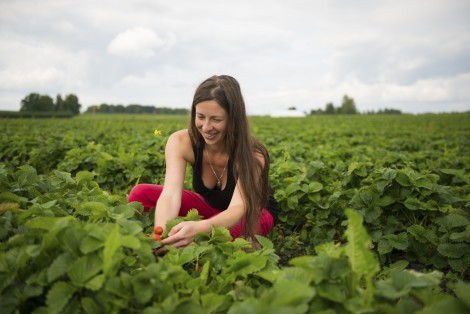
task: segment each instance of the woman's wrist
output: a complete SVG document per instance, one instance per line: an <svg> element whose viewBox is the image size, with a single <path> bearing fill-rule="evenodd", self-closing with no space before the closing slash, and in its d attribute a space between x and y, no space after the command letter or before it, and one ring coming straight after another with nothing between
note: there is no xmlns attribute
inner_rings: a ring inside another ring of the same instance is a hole
<svg viewBox="0 0 470 314"><path fill-rule="evenodd" d="M203 232L210 233L212 230L212 226L209 220L210 219L206 219L198 221L199 227L199 232Z"/></svg>

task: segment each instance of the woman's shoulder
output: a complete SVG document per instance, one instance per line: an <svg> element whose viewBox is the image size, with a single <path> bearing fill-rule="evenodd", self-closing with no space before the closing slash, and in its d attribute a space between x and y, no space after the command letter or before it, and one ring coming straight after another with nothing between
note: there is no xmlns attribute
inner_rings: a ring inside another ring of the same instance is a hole
<svg viewBox="0 0 470 314"><path fill-rule="evenodd" d="M190 143L189 130L187 129L184 129L176 131L170 135L169 140L176 141L184 142L186 141Z"/></svg>
<svg viewBox="0 0 470 314"><path fill-rule="evenodd" d="M194 159L194 155L188 129L184 129L176 131L170 135L168 139L167 146L171 145L173 147L179 150L186 161L193 163Z"/></svg>

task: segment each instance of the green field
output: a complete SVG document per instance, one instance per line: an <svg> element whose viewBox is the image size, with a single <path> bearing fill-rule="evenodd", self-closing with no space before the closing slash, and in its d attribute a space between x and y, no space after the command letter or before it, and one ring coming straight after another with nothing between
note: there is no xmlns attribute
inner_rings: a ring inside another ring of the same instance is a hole
<svg viewBox="0 0 470 314"><path fill-rule="evenodd" d="M245 240L231 241L226 229L216 229L209 235L201 235L196 242L182 250L173 249L163 257L155 257L151 252L156 243L149 237L152 227L152 214L143 214L140 205L126 203L127 194L136 183L162 183L164 172L164 144L172 132L188 126L189 117L161 116L84 115L69 119L0 119L0 307L7 313L60 313L115 313L441 313L466 313L470 311L469 267L470 263L470 114L440 114L436 115L390 115L312 116L304 118L250 117L252 131L267 147L271 157L270 179L281 209L279 223L267 238L260 238L263 249L250 251ZM184 185L190 189L190 172Z"/></svg>

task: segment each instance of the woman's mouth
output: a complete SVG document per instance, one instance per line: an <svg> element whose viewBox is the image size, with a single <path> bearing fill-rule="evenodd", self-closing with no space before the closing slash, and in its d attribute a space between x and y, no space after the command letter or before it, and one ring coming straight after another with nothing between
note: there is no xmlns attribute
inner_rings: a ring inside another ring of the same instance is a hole
<svg viewBox="0 0 470 314"><path fill-rule="evenodd" d="M217 135L216 133L214 134L209 134L205 133L204 135L206 139L210 140L214 140L215 139Z"/></svg>

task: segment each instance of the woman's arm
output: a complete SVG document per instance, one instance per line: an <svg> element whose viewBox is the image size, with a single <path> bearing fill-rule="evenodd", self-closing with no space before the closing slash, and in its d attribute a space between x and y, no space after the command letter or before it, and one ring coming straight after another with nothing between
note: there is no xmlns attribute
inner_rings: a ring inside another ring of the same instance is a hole
<svg viewBox="0 0 470 314"><path fill-rule="evenodd" d="M239 183L237 183L230 203L227 209L216 215L210 218L205 220L205 231L210 232L212 225L219 227L220 226L230 228L234 226L240 222L244 216L246 212L246 208L239 188Z"/></svg>
<svg viewBox="0 0 470 314"><path fill-rule="evenodd" d="M168 238L161 240L162 245L171 245L177 247L182 247L188 245L193 241L196 234L200 232L210 232L213 225L217 227L221 226L223 227L230 228L234 226L242 220L246 213L246 206L242 196L243 190L240 181L238 181L234 190L231 201L227 209L216 215L208 219L195 222L189 221L180 223L171 229L168 234ZM264 156L260 153L256 153L256 157L260 162L262 167L264 167L265 161Z"/></svg>
<svg viewBox="0 0 470 314"><path fill-rule="evenodd" d="M168 139L165 150L165 161L166 163L165 178L163 190L156 204L155 217L154 221L155 225L164 228L167 221L176 218L178 215L181 204L182 193L187 162L192 149L187 130L183 130L173 133Z"/></svg>
<svg viewBox="0 0 470 314"><path fill-rule="evenodd" d="M182 222L172 228L169 232L167 237L160 242L164 245L171 245L175 247L183 247L189 244L193 241L196 234L200 232L211 232L213 225L218 227L222 226L227 228L231 228L241 221L245 213L245 206L237 184L235 188L233 196L229 206L227 209L212 217L211 218L199 221L188 221Z"/></svg>

